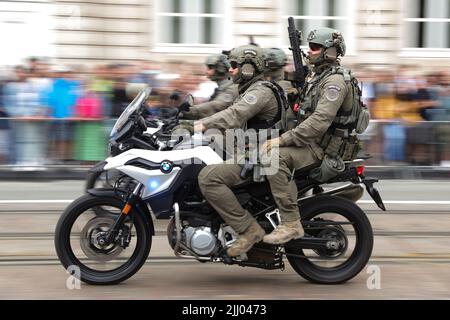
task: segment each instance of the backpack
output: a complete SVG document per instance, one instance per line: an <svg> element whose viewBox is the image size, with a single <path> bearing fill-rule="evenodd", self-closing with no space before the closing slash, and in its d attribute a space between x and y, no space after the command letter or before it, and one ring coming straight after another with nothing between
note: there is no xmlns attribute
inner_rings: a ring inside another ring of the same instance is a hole
<svg viewBox="0 0 450 320"><path fill-rule="evenodd" d="M352 89L353 95L353 100L352 107L351 111L344 113L338 113L336 117L333 122L336 127L345 127L351 130L350 131L354 130L359 134L363 133L367 128L369 124L370 118L370 114L367 106L363 103L362 98L362 92L358 84L358 80L354 77L348 69L340 67L336 68L333 68L331 74L337 73L343 75L344 79L346 83L350 83Z"/></svg>

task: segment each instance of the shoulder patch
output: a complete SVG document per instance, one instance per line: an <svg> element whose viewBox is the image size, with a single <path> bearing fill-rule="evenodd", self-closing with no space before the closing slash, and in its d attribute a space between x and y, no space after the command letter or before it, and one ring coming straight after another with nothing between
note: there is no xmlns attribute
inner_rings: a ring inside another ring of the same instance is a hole
<svg viewBox="0 0 450 320"><path fill-rule="evenodd" d="M342 89L337 86L331 85L332 86L328 86L325 90L325 97L330 101L336 101L339 97L339 95L341 90Z"/></svg>
<svg viewBox="0 0 450 320"><path fill-rule="evenodd" d="M233 96L230 94L227 93L223 95L223 100L226 102L232 102L233 100Z"/></svg>
<svg viewBox="0 0 450 320"><path fill-rule="evenodd" d="M255 95L251 94L246 94L243 98L245 102L251 105L257 104L256 103L257 101L257 97Z"/></svg>

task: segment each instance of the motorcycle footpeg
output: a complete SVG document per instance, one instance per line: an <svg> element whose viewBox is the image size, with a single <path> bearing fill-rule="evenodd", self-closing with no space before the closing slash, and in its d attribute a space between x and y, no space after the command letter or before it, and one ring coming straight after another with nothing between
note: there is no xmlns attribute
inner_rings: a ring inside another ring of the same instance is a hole
<svg viewBox="0 0 450 320"><path fill-rule="evenodd" d="M219 255L222 259L225 264L230 264L228 265L234 264L233 258L228 255L225 248L223 249L219 252Z"/></svg>

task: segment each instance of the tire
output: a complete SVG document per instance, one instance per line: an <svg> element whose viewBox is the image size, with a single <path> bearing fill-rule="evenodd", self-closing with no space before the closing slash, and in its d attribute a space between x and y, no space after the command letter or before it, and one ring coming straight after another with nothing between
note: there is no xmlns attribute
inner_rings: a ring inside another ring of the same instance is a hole
<svg viewBox="0 0 450 320"><path fill-rule="evenodd" d="M116 284L126 280L136 273L144 264L149 254L152 241L152 236L146 218L133 209L129 214L136 232L136 237L132 238L137 242L135 248L129 259L119 267L110 271L101 271L92 269L84 264L75 256L71 243L71 233L72 227L80 215L95 206L113 206L118 208L122 208L124 204L120 199L109 197L99 197L86 194L71 203L61 216L57 224L55 232L55 247L59 259L66 270L70 266L75 266L79 267L81 280L89 284L100 285L105 285Z"/></svg>
<svg viewBox="0 0 450 320"><path fill-rule="evenodd" d="M323 284L334 284L346 282L359 274L366 265L371 255L373 247L373 232L369 221L365 213L355 204L349 200L333 196L319 196L306 202L300 206L300 211L303 222L308 221L320 214L329 212L339 214L345 217L348 221L353 222L356 238L355 247L349 258L339 266L329 269L318 266L306 258L302 258L287 256L289 263L298 274L311 282ZM286 253L303 254L303 252L300 248L294 249L286 247Z"/></svg>

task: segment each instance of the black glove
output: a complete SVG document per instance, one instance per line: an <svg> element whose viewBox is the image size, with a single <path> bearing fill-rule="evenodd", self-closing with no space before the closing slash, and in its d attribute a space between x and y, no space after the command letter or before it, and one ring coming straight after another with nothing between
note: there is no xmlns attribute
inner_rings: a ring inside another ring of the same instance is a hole
<svg viewBox="0 0 450 320"><path fill-rule="evenodd" d="M178 91L174 91L169 95L169 99L176 101L178 101L180 97L180 92Z"/></svg>
<svg viewBox="0 0 450 320"><path fill-rule="evenodd" d="M189 112L190 107L191 107L189 103L188 102L184 102L177 108L182 112Z"/></svg>

